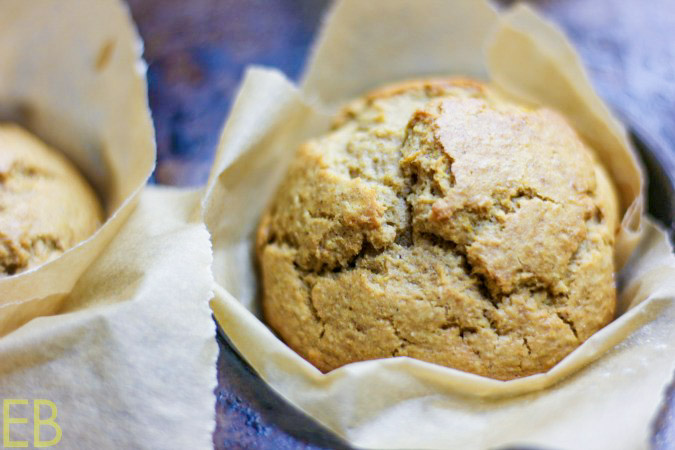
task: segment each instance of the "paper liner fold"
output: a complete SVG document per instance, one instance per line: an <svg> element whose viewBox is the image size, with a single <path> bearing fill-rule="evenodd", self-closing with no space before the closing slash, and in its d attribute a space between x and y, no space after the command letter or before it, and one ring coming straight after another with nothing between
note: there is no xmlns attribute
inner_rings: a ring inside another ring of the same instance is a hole
<svg viewBox="0 0 675 450"><path fill-rule="evenodd" d="M154 168L155 153L154 133L147 103L144 64L140 58L142 46L125 7L115 0L42 0L38 2L3 0L0 5L0 120L16 121L63 153L76 164L98 192L107 213L107 220L93 235L51 262L14 276L0 278L0 336L7 333L34 317L54 313L77 280L115 235L133 209L140 191Z"/></svg>
<svg viewBox="0 0 675 450"><path fill-rule="evenodd" d="M66 155L79 167L102 197L108 218L95 234L50 263L19 275L0 279L0 398L25 400L27 404L11 406L11 417L29 418L26 424L11 424L8 439L34 445L33 401L40 398L54 403L61 432L60 448L211 448L214 425L214 395L217 347L208 302L212 295L212 259L208 231L194 216L202 193L145 187L155 161L154 133L146 96L145 64L141 59L141 45L126 5L117 0L0 0L0 120L15 120ZM53 426L41 426L41 439L45 442L54 436ZM49 417L49 407L42 407L41 417Z"/></svg>
<svg viewBox="0 0 675 450"><path fill-rule="evenodd" d="M212 294L210 239L204 225L191 219L194 207L202 193L172 189L148 188L141 195L138 205L106 250L77 282L58 315L36 318L0 340L0 396L4 399L25 399L29 404L12 406L12 417L31 419L24 425L11 424L11 440L33 443L33 401L40 398L52 401L57 410L56 422L63 432L58 445L64 448L204 449L212 447L212 433L215 426L214 413L217 346L208 301ZM41 426L41 440L46 441L54 436L53 427ZM50 417L49 408L43 406L42 417Z"/></svg>
<svg viewBox="0 0 675 450"><path fill-rule="evenodd" d="M484 1L393 0L375 3L349 0L336 2L323 28L299 89L274 70L254 69L248 72L222 136L204 200L203 217L212 236L214 256L215 299L211 302L216 318L237 349L266 382L288 400L357 446L377 448L486 448L517 443L565 448L637 448L646 446L650 421L675 364L675 329L668 324L675 318L675 259L664 232L642 215L644 182L640 166L626 138L626 131L595 93L574 50L559 30L522 5L499 15ZM383 83L431 75L487 77L509 95L559 110L592 147L617 184L624 216L617 240L617 266L622 266L620 304L627 305L623 314L592 337L547 373L505 382L498 381L407 358L394 358L354 363L323 374L280 341L261 321L257 303L258 287L252 243L257 222L299 144L309 136L318 136L327 130L326 110Z"/></svg>

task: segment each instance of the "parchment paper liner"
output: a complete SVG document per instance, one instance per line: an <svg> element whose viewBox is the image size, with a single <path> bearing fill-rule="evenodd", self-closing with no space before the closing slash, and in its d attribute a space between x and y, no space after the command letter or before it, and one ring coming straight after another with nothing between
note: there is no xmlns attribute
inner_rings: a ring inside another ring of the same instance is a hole
<svg viewBox="0 0 675 450"><path fill-rule="evenodd" d="M44 0L37 2L18 0L3 0L0 5L0 120L16 121L68 156L88 178L103 200L108 219L95 234L49 263L11 277L0 277L0 335L5 334L34 317L57 312L63 299L84 271L101 253L131 213L141 190L153 169L155 157L154 133L148 109L145 78L145 65L140 58L142 46L130 21L128 11L116 1Z"/></svg>
<svg viewBox="0 0 675 450"><path fill-rule="evenodd" d="M571 448L638 448L647 445L649 421L656 410L662 390L672 375L675 359L675 328L669 325L675 317L675 257L664 233L643 216L643 178L623 128L594 92L575 52L561 33L522 5L499 17L485 2L472 0L359 2L339 1L325 24L300 90L277 72L258 68L249 70L224 130L203 203L203 215L212 237L216 286L212 309L231 341L262 378L288 400L357 446L381 448L483 448L516 443ZM257 285L251 242L258 219L301 141L326 131L328 119L321 105L335 105L386 82L429 75L458 74L491 80L510 95L561 110L593 148L618 185L624 215L617 243L617 267L623 267L620 277L620 317L595 335L547 373L506 382L497 381L403 357L354 363L324 375L288 348L260 321L256 303Z"/></svg>
<svg viewBox="0 0 675 450"><path fill-rule="evenodd" d="M208 231L196 218L201 192L143 187L154 164L153 130L146 95L145 66L140 57L141 46L125 4L117 0L0 0L0 101L5 117L15 117L75 161L104 196L109 215L106 224L92 237L53 262L28 273L0 280L0 318L4 332L35 316L41 315L0 338L0 398L24 400L28 404L10 406L11 418L29 418L25 424L9 424L9 434L2 438L34 445L33 400L42 399L53 401L62 435L56 448L189 449L212 448L217 347L208 302L212 296L211 255ZM55 436L53 428L46 425L39 428L43 443ZM41 416L46 418L55 411L43 406ZM43 316L57 310L57 315Z"/></svg>
<svg viewBox="0 0 675 450"><path fill-rule="evenodd" d="M56 421L62 429L62 439L55 448L78 449L212 449L212 434L215 424L214 415L217 347L214 337L214 326L208 306L213 281L210 274L211 254L208 234L203 223L191 221L200 193L163 188L147 188L141 194L137 207L99 258L88 268L67 297L58 315L36 318L0 340L0 397L4 399L27 399L30 403L11 407L11 417L29 418L28 424L11 424L10 439L33 443L33 399L47 399L54 403L58 411ZM43 442L55 436L52 428L43 425L41 435ZM43 406L42 418L49 417L51 410Z"/></svg>

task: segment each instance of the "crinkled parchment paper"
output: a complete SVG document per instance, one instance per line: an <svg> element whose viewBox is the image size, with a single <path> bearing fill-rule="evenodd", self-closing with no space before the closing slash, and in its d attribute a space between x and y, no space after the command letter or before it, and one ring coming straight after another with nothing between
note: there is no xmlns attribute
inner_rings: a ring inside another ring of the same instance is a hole
<svg viewBox="0 0 675 450"><path fill-rule="evenodd" d="M141 45L127 12L116 0L42 0L38 1L0 0L0 120L16 121L68 156L80 169L96 189L104 203L107 219L95 234L52 262L15 276L0 278L0 335L5 334L34 317L52 313L58 309L64 294L68 293L82 273L103 250L129 215L154 166L155 153L153 128L147 105L144 64L140 58Z"/></svg>
<svg viewBox="0 0 675 450"><path fill-rule="evenodd" d="M474 0L437 1L431 0L371 2L354 0L337 2L323 29L300 89L294 86L275 70L253 69L248 72L224 130L203 203L203 215L213 240L216 296L211 305L219 322L241 354L272 387L297 406L357 446L380 448L486 448L515 443L557 448L638 448L647 446L649 426L675 365L675 260L665 234L643 215L643 179L625 132L593 90L575 52L561 33L522 5L499 16L486 2ZM561 110L595 151L618 185L624 217L616 245L621 315L546 373L506 382L498 381L403 357L355 363L324 374L295 354L262 323L256 303L258 289L251 241L259 218L299 144L309 135L319 135L327 129L326 110L383 83L428 75L454 74L491 80L509 95Z"/></svg>
<svg viewBox="0 0 675 450"><path fill-rule="evenodd" d="M141 194L139 204L105 251L85 272L66 299L59 315L36 318L0 340L0 398L29 399L28 406L12 406L11 417L30 417L29 424L11 424L10 439L33 442L32 399L46 399L55 403L58 413L56 420L62 430L61 447L66 448L97 449L211 449L214 417L215 360L217 349L208 301L211 296L212 279L209 269L212 260L208 234L203 224L191 221L199 193L163 188L147 188ZM42 440L53 438L53 430L48 426L42 426ZM43 408L43 417L49 417L49 408Z"/></svg>
<svg viewBox="0 0 675 450"><path fill-rule="evenodd" d="M53 402L58 412L56 421L62 429L61 448L208 448L213 445L216 342L208 302L212 295L210 239L203 223L193 220L201 193L144 187L155 160L154 136L146 94L145 65L140 58L141 46L126 6L117 0L0 0L0 120L14 119L64 153L80 167L101 195L109 218L96 234L54 261L20 275L0 279L0 387L0 399L25 399L29 404L11 406L12 418L29 418L26 424L9 424L9 439L33 444L33 400L44 399ZM51 426L42 426L41 439L45 442L55 436ZM42 407L42 415L49 418L50 408Z"/></svg>

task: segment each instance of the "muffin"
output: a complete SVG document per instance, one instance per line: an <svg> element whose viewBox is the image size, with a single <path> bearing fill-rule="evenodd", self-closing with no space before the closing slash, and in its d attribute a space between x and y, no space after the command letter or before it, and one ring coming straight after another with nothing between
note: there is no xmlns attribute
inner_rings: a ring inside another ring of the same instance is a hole
<svg viewBox="0 0 675 450"><path fill-rule="evenodd" d="M398 356L406 356L505 381L546 371L613 319L616 301L613 273L613 247L618 221L617 195L609 178L588 147L558 113L547 109L514 103L486 84L464 79L432 79L387 86L351 103L339 114L330 133L303 144L258 228L256 248L262 277L264 319L292 349L324 372L352 362Z"/></svg>
<svg viewBox="0 0 675 450"><path fill-rule="evenodd" d="M100 226L103 215L100 203L93 190L74 166L63 156L17 125L11 124L0 124L0 276L13 275L56 258L71 247L90 236Z"/></svg>

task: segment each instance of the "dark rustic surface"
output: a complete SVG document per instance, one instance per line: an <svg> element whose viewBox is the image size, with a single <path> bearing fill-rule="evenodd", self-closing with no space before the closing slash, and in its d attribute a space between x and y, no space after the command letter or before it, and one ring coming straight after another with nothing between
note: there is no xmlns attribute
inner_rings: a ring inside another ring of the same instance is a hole
<svg viewBox="0 0 675 450"><path fill-rule="evenodd" d="M300 73L309 45L327 5L326 0L128 0L146 45L145 56L149 64L148 76L150 103L153 110L158 142L158 166L155 177L160 184L195 185L205 181L222 124L228 112L233 93L247 64L256 63L278 67L295 80ZM675 2L667 0L543 0L531 3L565 30L576 45L598 91L652 151L646 155L653 181L650 190L650 209L671 223L675 212L675 196L664 195L672 184L668 178L675 172L675 51ZM220 336L221 353L218 363L218 388L216 392L217 427L213 444L220 449L253 448L269 449L314 448L338 448L343 444L287 405L255 376ZM654 427L652 443L655 448L675 448L675 389L670 389Z"/></svg>
<svg viewBox="0 0 675 450"><path fill-rule="evenodd" d="M299 75L309 45L328 0L127 0L145 43L145 58L149 64L148 79L150 103L155 122L158 148L158 165L155 176L158 183L178 185L199 185L206 180L219 135L235 91L247 65L259 64L277 67L294 79Z"/></svg>

